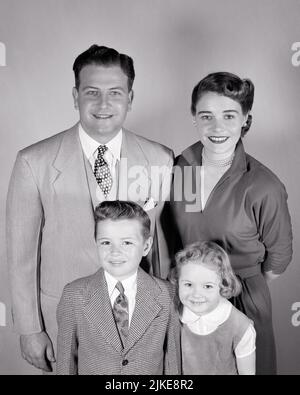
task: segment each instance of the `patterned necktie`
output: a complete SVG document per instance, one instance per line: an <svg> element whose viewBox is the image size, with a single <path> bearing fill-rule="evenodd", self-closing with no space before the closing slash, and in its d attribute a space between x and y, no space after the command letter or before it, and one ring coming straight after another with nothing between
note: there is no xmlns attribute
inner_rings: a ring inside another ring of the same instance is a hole
<svg viewBox="0 0 300 395"><path fill-rule="evenodd" d="M124 348L125 343L128 336L129 324L128 304L128 300L124 292L124 288L121 282L119 281L116 285L115 287L120 293L116 299L113 306L113 312L115 320L121 340Z"/></svg>
<svg viewBox="0 0 300 395"><path fill-rule="evenodd" d="M104 158L104 154L108 149L106 145L100 145L98 148L98 154L97 158L95 162L94 170L94 174L96 178L97 182L105 197L106 198L110 191L112 187L112 177L107 163Z"/></svg>

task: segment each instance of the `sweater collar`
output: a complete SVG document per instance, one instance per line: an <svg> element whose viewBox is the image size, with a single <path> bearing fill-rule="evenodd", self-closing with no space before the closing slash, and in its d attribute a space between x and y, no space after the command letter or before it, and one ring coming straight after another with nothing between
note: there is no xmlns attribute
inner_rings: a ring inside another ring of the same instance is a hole
<svg viewBox="0 0 300 395"><path fill-rule="evenodd" d="M233 174L246 172L247 168L246 154L244 148L243 144L240 138L236 146L234 158L231 166L227 173L227 176L231 176ZM200 166L202 165L202 156L203 144L199 141L182 152L182 156L188 163L189 165Z"/></svg>

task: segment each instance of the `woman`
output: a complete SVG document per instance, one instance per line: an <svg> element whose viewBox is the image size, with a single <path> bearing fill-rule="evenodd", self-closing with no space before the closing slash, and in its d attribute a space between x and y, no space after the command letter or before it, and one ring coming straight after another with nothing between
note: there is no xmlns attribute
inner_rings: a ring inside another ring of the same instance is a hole
<svg viewBox="0 0 300 395"><path fill-rule="evenodd" d="M242 293L232 301L235 306L253 320L257 334L257 357L256 370L257 374L276 374L276 356L272 320L271 301L267 281L275 278L285 270L292 258L292 235L290 217L287 205L287 195L284 186L270 170L246 153L241 139L250 128L252 118L250 113L254 96L254 84L248 79L241 80L238 76L224 72L209 74L196 85L193 91L191 110L196 128L200 136L200 141L185 150L179 157L175 169L173 193L171 205L175 221L183 246L196 241L207 240L215 241L224 248L229 255L233 269L242 282Z"/></svg>

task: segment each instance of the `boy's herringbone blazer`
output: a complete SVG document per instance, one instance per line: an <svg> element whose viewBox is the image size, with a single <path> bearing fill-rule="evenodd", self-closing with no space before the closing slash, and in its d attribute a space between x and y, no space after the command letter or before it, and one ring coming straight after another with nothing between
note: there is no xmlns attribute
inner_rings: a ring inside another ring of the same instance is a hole
<svg viewBox="0 0 300 395"><path fill-rule="evenodd" d="M79 279L66 286L57 309L58 331L57 366L57 374L62 375L147 375L180 374L180 334L179 321L172 302L172 291L169 283L151 276L139 268L137 279L137 288L136 303L129 331L129 336L124 349L123 349L114 320L103 269L99 269L97 273L91 276Z"/></svg>

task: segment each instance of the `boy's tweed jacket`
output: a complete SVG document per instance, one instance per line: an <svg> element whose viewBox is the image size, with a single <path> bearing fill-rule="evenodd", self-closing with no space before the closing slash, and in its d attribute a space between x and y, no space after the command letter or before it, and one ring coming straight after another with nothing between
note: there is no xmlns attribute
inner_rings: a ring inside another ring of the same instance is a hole
<svg viewBox="0 0 300 395"><path fill-rule="evenodd" d="M111 304L109 297L103 269L99 269L96 274L75 281L65 287L57 312L58 326L57 374L62 375L147 375L180 374L180 340L179 321L173 307L172 298L173 293L169 283L151 276L139 268L137 279L137 288L136 303L129 331L129 337L123 350L113 316Z"/></svg>

